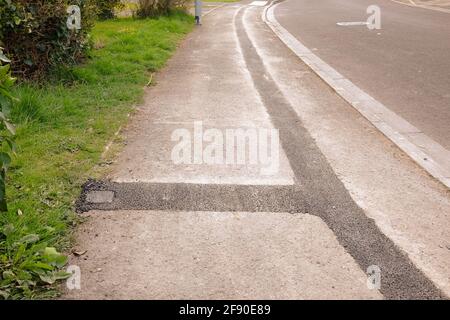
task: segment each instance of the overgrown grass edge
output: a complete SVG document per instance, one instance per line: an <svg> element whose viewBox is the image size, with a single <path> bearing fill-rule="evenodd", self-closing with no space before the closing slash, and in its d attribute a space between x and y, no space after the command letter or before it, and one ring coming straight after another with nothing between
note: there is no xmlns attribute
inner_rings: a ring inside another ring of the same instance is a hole
<svg viewBox="0 0 450 320"><path fill-rule="evenodd" d="M51 81L41 85L24 84L17 86L13 93L21 100L12 109L12 116L17 126L17 154L8 173L7 190L9 211L0 215L0 299L22 299L51 298L56 296L55 283L64 278L61 270L67 259L58 253L70 249L70 234L77 222L74 205L80 191L80 187L94 172L101 163L101 155L105 146L127 119L127 115L141 99L150 74L160 69L174 52L179 42L193 27L193 17L181 12L173 12L169 16L152 19L138 20L127 18L98 22L91 33L95 48L89 60L83 65L67 70L60 70L53 75Z"/></svg>

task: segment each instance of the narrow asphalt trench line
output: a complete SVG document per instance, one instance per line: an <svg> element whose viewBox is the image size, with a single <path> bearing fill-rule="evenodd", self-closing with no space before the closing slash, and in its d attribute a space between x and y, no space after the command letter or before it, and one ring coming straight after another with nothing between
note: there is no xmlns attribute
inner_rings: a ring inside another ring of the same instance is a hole
<svg viewBox="0 0 450 320"><path fill-rule="evenodd" d="M371 265L380 266L382 283L380 291L387 299L435 299L446 298L442 292L414 266L404 253L397 248L393 242L380 232L373 220L368 218L362 209L357 206L318 148L293 109L287 101L266 69L246 31L243 23L244 13L249 7L241 7L235 16L234 23L239 44L249 72L264 104L275 128L279 129L281 144L296 178L296 184L285 186L253 186L212 184L208 185L177 183L120 183L90 180L83 187L82 193L76 205L79 212L86 212L92 210L143 210L240 212L275 212L308 213L320 217L335 234L339 242L352 256L364 272Z"/></svg>
<svg viewBox="0 0 450 320"><path fill-rule="evenodd" d="M245 10L252 10L247 7L237 14L235 21L237 34L247 67L275 128L279 129L281 144L286 154L297 181L302 184L304 196L311 214L316 215L323 219L336 236L341 245L349 252L364 271L371 265L376 265L382 269L382 283L380 291L387 299L438 299L445 298L444 294L421 272L395 244L380 231L373 220L368 218L363 211L353 200L326 160L301 122L294 110L285 98L266 69L245 29L243 21Z"/></svg>
<svg viewBox="0 0 450 320"><path fill-rule="evenodd" d="M309 211L302 195L304 191L297 185L277 186L208 184L162 183L118 183L107 181L97 181L91 180L84 184L82 193L76 205L78 212L86 212L92 210L151 210L174 211L201 211L224 212L272 212L305 213Z"/></svg>

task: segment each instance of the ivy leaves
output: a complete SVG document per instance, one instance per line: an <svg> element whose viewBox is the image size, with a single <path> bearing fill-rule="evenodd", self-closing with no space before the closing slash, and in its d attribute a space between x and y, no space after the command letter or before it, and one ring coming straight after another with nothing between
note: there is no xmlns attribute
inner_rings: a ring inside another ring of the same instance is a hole
<svg viewBox="0 0 450 320"><path fill-rule="evenodd" d="M57 281L69 278L72 274L61 270L66 264L68 258L59 252L53 247L48 247L45 242L40 242L40 237L36 234L28 234L15 241L12 239L16 231L12 225L5 225L0 231L0 241L2 236L7 247L6 253L0 253L0 299L16 299L25 296L30 296L32 291L36 286L49 285L53 284Z"/></svg>
<svg viewBox="0 0 450 320"><path fill-rule="evenodd" d="M15 99L10 92L11 89L15 82L15 80L11 75L9 62L10 61L3 52L2 48L0 46L0 211L7 211L6 194L6 173L11 161L11 157L9 152L15 153L16 149L14 140L15 132L15 128L9 120L12 103Z"/></svg>

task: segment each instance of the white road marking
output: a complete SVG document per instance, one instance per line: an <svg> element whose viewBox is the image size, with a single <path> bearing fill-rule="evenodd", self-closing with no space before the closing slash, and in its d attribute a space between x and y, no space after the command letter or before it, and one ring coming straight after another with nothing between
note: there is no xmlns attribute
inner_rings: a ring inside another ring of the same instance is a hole
<svg viewBox="0 0 450 320"><path fill-rule="evenodd" d="M416 3L413 5L414 4L404 2L399 0L389 0L391 1L400 4L416 8L420 8L424 9L437 11L446 13L450 13L450 9L447 9L433 6L429 5L421 4L420 5Z"/></svg>
<svg viewBox="0 0 450 320"><path fill-rule="evenodd" d="M365 25L363 26L370 24L367 22L337 22L336 24L340 26L361 26Z"/></svg>
<svg viewBox="0 0 450 320"><path fill-rule="evenodd" d="M255 6L265 6L267 3L267 1L254 1L248 5Z"/></svg>

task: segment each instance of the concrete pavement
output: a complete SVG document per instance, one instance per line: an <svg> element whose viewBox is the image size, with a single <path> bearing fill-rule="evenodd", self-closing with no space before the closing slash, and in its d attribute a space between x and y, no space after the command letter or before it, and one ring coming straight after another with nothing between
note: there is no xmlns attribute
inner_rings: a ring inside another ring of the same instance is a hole
<svg viewBox="0 0 450 320"><path fill-rule="evenodd" d="M66 298L232 298L325 298L440 298L449 287L449 250L437 247L449 244L447 221L450 204L448 193L425 174L332 91L281 43L261 19L262 8L240 4L228 4L205 17L203 26L192 33L157 79L158 84L150 90L126 132L127 144L113 168L109 181L88 183L79 208L90 211L77 236L79 249L88 250L86 255L72 258L71 263L80 265L82 273L82 290L67 292ZM222 129L227 127L276 128L281 132L280 169L276 175L269 177L262 175L259 166L176 165L170 160L171 132L201 119L208 127ZM366 268L372 265L380 266L382 281L380 290L368 290ZM85 195L93 191L112 190L115 196L111 203L86 203ZM425 207L431 212L426 217L420 214Z"/></svg>
<svg viewBox="0 0 450 320"><path fill-rule="evenodd" d="M361 298L366 299L380 299L381 295L376 291L367 290L365 275L339 244L333 234L319 218L304 214L233 212L213 212L109 211L93 212L88 215L89 221L81 227L79 245L88 251L84 257L88 260L78 259L72 262L79 264L82 271L82 291L71 291L68 297L78 299L343 299Z"/></svg>

